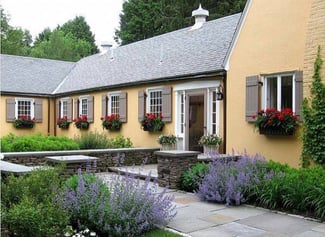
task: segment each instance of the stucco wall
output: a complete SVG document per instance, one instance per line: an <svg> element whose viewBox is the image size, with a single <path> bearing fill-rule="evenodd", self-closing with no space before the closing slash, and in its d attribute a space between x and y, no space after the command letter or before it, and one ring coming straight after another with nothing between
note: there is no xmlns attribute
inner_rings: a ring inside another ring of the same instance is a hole
<svg viewBox="0 0 325 237"><path fill-rule="evenodd" d="M53 100L49 102L48 98L42 98L42 122L36 122L34 127L30 129L31 128L25 129L18 129L14 127L12 122L7 122L6 119L6 99L9 98L31 98L36 99L36 97L19 96L13 97L15 96L6 96L2 95L0 100L1 102L0 106L1 110L0 117L0 122L1 126L0 133L0 137L1 137L8 134L8 133L12 133L16 135L22 135L34 133L40 133L46 135L48 134L49 122L49 116L48 111L49 113L48 107L49 109L48 103L53 104ZM50 134L53 135L53 129L51 129L51 124L50 126ZM50 118L50 122L51 120L53 118Z"/></svg>
<svg viewBox="0 0 325 237"><path fill-rule="evenodd" d="M313 67L317 53L318 46L321 46L321 54L323 61L325 61L325 4L324 0L313 0L311 6L308 23L307 32L307 36L305 49L304 66L304 96L307 97L310 95L310 87L313 79L312 78L314 71ZM322 79L325 83L325 67L324 62L323 67L321 73Z"/></svg>
<svg viewBox="0 0 325 237"><path fill-rule="evenodd" d="M304 59L308 18L310 14L311 1L303 0L276 0L272 1L262 0L253 0L249 6L248 13L240 32L229 60L229 69L227 78L227 99L228 103L227 118L227 151L230 152L233 148L237 151L242 151L246 149L249 153L260 153L269 159L289 164L296 167L299 165L299 161L301 150L301 142L299 139L299 130L294 137L270 137L261 135L254 129L254 125L245 121L245 78L248 76L299 70L304 70Z"/></svg>
<svg viewBox="0 0 325 237"><path fill-rule="evenodd" d="M138 90L145 90L153 86L149 86L147 87L132 87L127 89L123 88L114 90L115 91L123 91L127 92L127 122L122 124L122 127L120 131L111 131L104 129L103 130L101 118L102 114L101 107L102 109L102 101L101 96L106 93L114 91L105 91L83 94L81 95L89 95L94 96L94 122L90 123L89 130L80 130L75 127L73 123L70 125L69 129L61 129L56 126L56 134L60 136L60 135L64 135L74 139L75 136L79 136L83 133L91 132L97 132L106 134L110 138L118 136L120 134L125 137L129 137L135 147L155 147L159 146L156 139L162 133L174 133L174 120L171 122L165 123L165 126L162 132L150 133L141 129L141 125L138 119ZM73 95L72 98L80 97L80 95ZM155 86L165 86L160 84Z"/></svg>

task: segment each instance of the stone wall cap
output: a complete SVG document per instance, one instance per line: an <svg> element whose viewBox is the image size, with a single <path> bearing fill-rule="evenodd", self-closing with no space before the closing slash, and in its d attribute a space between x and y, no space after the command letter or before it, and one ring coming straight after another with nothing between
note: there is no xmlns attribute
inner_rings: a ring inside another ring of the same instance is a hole
<svg viewBox="0 0 325 237"><path fill-rule="evenodd" d="M154 152L155 155L169 157L183 157L192 156L196 155L196 156L202 152L194 151L190 151L174 150L168 150L166 151L158 151Z"/></svg>
<svg viewBox="0 0 325 237"><path fill-rule="evenodd" d="M49 156L45 157L45 160L57 163L85 163L89 161L98 160L98 159L99 158L95 157L80 155L70 155L66 156Z"/></svg>

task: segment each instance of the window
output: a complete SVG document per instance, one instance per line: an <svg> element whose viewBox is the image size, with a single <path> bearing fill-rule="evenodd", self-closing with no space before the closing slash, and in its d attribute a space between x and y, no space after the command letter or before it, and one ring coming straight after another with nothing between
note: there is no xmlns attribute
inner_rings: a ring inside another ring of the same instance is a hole
<svg viewBox="0 0 325 237"><path fill-rule="evenodd" d="M61 105L60 116L61 118L69 116L68 115L68 101L66 100L61 100Z"/></svg>
<svg viewBox="0 0 325 237"><path fill-rule="evenodd" d="M18 118L21 116L26 116L32 118L34 118L34 103L33 99L25 99L21 98L17 99L16 100L15 117Z"/></svg>
<svg viewBox="0 0 325 237"><path fill-rule="evenodd" d="M148 89L148 95L147 99L148 101L147 105L148 105L147 109L147 113L152 113L158 115L161 113L162 113L162 89Z"/></svg>
<svg viewBox="0 0 325 237"><path fill-rule="evenodd" d="M211 134L218 134L219 131L217 131L218 126L217 121L217 115L218 117L217 110L217 93L215 88L214 90L210 92L211 102Z"/></svg>
<svg viewBox="0 0 325 237"><path fill-rule="evenodd" d="M83 116L88 116L88 99L86 98L81 98L80 101L80 114L78 115Z"/></svg>
<svg viewBox="0 0 325 237"><path fill-rule="evenodd" d="M109 96L108 110L108 114L118 114L119 116L120 112L120 98L119 93L111 93Z"/></svg>
<svg viewBox="0 0 325 237"><path fill-rule="evenodd" d="M294 96L294 75L292 74L286 74L284 75L278 75L266 76L265 75L263 84L264 86L263 90L264 94L263 99L264 99L263 104L264 109L267 108L276 108L277 110L281 110L285 108L293 108L295 107L293 103L294 101L293 94Z"/></svg>

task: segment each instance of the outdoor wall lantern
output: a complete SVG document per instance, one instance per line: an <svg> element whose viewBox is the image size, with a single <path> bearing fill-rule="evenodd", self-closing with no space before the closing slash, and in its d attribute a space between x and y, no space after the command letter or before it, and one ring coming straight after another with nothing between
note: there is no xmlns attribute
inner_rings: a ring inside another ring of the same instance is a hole
<svg viewBox="0 0 325 237"><path fill-rule="evenodd" d="M218 101L223 100L224 94L223 96L222 88L221 84L218 88L218 90L217 95L216 93L217 99Z"/></svg>

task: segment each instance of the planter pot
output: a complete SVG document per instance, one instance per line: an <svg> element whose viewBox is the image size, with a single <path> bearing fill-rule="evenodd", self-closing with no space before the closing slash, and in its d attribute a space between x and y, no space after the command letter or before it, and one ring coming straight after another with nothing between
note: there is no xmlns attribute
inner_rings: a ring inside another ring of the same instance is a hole
<svg viewBox="0 0 325 237"><path fill-rule="evenodd" d="M144 127L142 127L144 131L153 132L161 132L163 130L163 126L159 127L161 128L156 128L153 126L149 124L145 125L142 126Z"/></svg>
<svg viewBox="0 0 325 237"><path fill-rule="evenodd" d="M259 127L259 133L263 135L273 135L284 136L288 136L293 135L293 131L289 131L289 132L284 129L281 127Z"/></svg>
<svg viewBox="0 0 325 237"><path fill-rule="evenodd" d="M162 151L171 150L176 150L176 144L163 144L162 143L161 148Z"/></svg>
<svg viewBox="0 0 325 237"><path fill-rule="evenodd" d="M216 154L219 154L219 145L203 145L204 155L208 157L212 157Z"/></svg>
<svg viewBox="0 0 325 237"><path fill-rule="evenodd" d="M104 125L103 125L105 129L112 131L120 131L122 125L120 123L118 126Z"/></svg>

